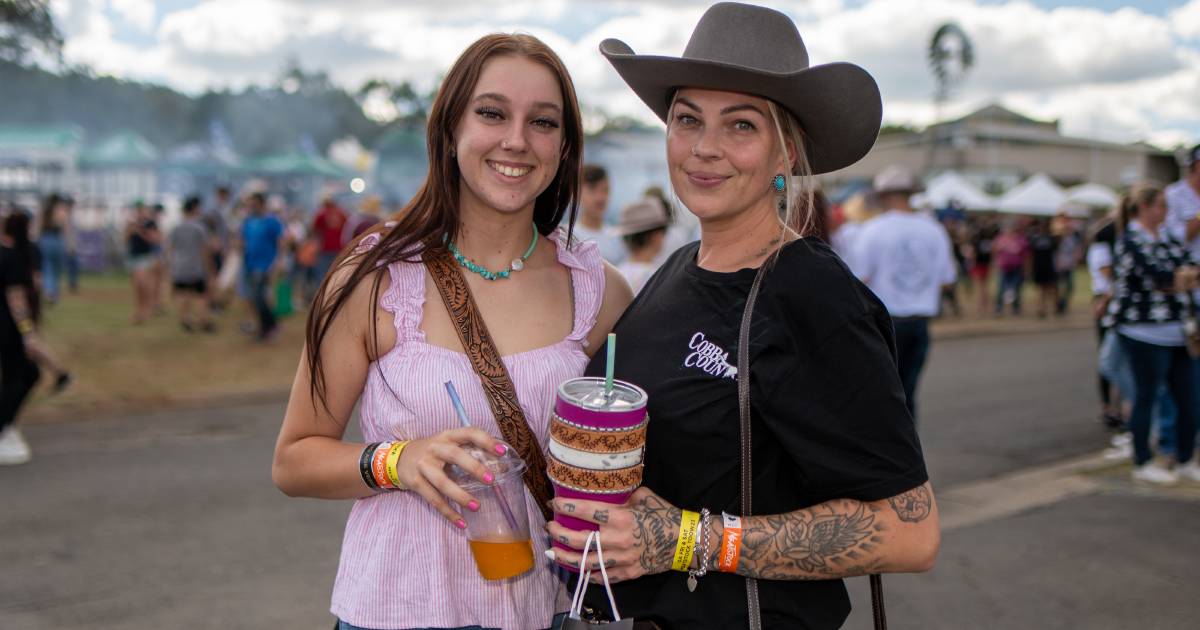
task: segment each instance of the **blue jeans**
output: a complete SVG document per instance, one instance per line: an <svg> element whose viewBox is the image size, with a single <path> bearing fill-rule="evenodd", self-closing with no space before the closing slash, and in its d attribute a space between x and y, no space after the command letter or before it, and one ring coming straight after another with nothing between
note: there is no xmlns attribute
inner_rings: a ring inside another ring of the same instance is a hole
<svg viewBox="0 0 1200 630"><path fill-rule="evenodd" d="M1131 423L1135 464L1142 465L1149 461L1153 455L1149 441L1153 408L1161 388L1165 385L1176 408L1174 430L1176 459L1181 462L1188 462L1193 454L1196 433L1194 412L1196 404L1195 391L1196 378L1192 361L1184 347L1159 346L1138 341L1122 335L1120 341L1129 359L1135 382Z"/></svg>
<svg viewBox="0 0 1200 630"><path fill-rule="evenodd" d="M60 280L67 267L67 254L64 242L60 234L56 233L45 233L40 238L38 242L42 257L42 281L44 294L49 301L54 302L58 300Z"/></svg>
<svg viewBox="0 0 1200 630"><path fill-rule="evenodd" d="M566 617L566 613L558 613L553 619L550 630L559 630L561 627ZM370 630L352 625L344 621L339 620L334 630ZM457 628L443 630L494 630L492 629L486 629L479 626L468 626ZM408 630L440 630L438 629L405 629Z"/></svg>
<svg viewBox="0 0 1200 630"><path fill-rule="evenodd" d="M896 318L893 322L897 352L897 365L906 400L906 405L912 417L916 421L915 402L915 395L919 378L927 358L930 341L927 318Z"/></svg>
<svg viewBox="0 0 1200 630"><path fill-rule="evenodd" d="M1002 270L1000 271L994 310L996 314L1001 314L1004 306L1004 297L1007 292L1011 290L1013 292L1012 313L1019 315L1021 310L1021 294L1024 278L1024 270L1019 268L1014 270Z"/></svg>
<svg viewBox="0 0 1200 630"><path fill-rule="evenodd" d="M246 278L251 300L259 317L259 338L265 337L275 329L277 324L273 308L270 301L272 288L270 271L247 271Z"/></svg>

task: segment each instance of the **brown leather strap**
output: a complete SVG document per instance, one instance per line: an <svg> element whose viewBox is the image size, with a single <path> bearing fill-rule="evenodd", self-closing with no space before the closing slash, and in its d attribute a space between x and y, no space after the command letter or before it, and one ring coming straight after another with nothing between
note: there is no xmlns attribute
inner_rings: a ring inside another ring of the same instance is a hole
<svg viewBox="0 0 1200 630"><path fill-rule="evenodd" d="M747 297L739 332L737 365L738 399L741 428L741 509L743 517L752 515L751 415L749 385L749 345L752 311L768 264L764 264L758 271ZM873 618L875 630L886 630L886 615L884 607L881 575L875 574L870 576ZM750 630L761 630L762 626L756 579L747 578L746 583Z"/></svg>
<svg viewBox="0 0 1200 630"><path fill-rule="evenodd" d="M527 465L524 479L547 522L554 516L547 503L554 496L546 471L546 461L540 445L529 426L518 400L514 385L473 299L465 278L455 262L448 256L429 255L424 261L445 304L464 349L479 377L492 411L505 441L514 447Z"/></svg>
<svg viewBox="0 0 1200 630"><path fill-rule="evenodd" d="M753 309L761 283L768 265L764 263L759 269L748 294L740 326L739 334L737 364L738 400L741 429L741 510L743 517L752 515L751 415L749 385L749 349L750 327ZM747 578L746 585L750 630L761 630L762 625L756 578Z"/></svg>

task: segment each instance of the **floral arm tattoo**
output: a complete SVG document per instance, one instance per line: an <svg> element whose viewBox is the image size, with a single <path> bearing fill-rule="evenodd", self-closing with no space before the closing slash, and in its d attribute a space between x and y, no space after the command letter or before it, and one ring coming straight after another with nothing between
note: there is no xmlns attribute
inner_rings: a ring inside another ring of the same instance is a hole
<svg viewBox="0 0 1200 630"><path fill-rule="evenodd" d="M817 580L859 576L880 572L884 565L883 552L891 518L884 513L889 506L901 523L915 524L924 521L932 513L932 496L927 486L923 485L886 500L870 503L847 499L840 499L784 514L743 517L743 537L737 573L749 577L780 580ZM714 519L716 526L705 529L711 551L705 560L710 569L716 567L720 544L721 528L719 519Z"/></svg>

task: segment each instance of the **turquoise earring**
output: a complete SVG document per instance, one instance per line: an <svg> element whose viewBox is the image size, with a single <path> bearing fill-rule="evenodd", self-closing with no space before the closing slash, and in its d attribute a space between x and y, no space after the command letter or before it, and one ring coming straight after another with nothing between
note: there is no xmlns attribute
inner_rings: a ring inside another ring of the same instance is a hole
<svg viewBox="0 0 1200 630"><path fill-rule="evenodd" d="M781 174L777 174L773 179L773 186L777 192L783 192L785 188L786 182L785 176Z"/></svg>

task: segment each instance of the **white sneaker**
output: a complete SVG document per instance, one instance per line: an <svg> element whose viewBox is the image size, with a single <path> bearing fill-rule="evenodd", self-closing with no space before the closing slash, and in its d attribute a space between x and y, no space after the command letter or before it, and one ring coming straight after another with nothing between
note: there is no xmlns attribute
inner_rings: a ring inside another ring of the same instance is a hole
<svg viewBox="0 0 1200 630"><path fill-rule="evenodd" d="M1197 462L1197 458L1193 457L1191 461L1177 468L1176 471L1179 477L1188 481L1200 483L1200 463Z"/></svg>
<svg viewBox="0 0 1200 630"><path fill-rule="evenodd" d="M26 463L31 460L31 450L21 434L18 428L11 426L0 432L0 465L14 465Z"/></svg>
<svg viewBox="0 0 1200 630"><path fill-rule="evenodd" d="M1128 432L1123 432L1125 433L1114 434L1111 439L1111 446L1118 447L1132 444L1132 435Z"/></svg>
<svg viewBox="0 0 1200 630"><path fill-rule="evenodd" d="M1163 485L1172 485L1178 482L1180 475L1152 461L1141 466L1135 467L1132 472L1132 476L1134 480Z"/></svg>
<svg viewBox="0 0 1200 630"><path fill-rule="evenodd" d="M1131 444L1125 443L1127 444L1115 445L1107 449L1103 453L1103 457L1107 460L1123 460L1130 459L1133 454L1133 448Z"/></svg>

